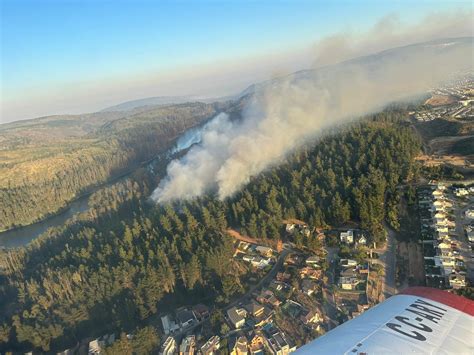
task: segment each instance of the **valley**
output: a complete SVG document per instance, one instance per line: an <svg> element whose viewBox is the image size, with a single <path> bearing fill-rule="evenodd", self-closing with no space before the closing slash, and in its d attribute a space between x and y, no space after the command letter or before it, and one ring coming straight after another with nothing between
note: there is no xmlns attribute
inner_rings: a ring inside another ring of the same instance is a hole
<svg viewBox="0 0 474 355"><path fill-rule="evenodd" d="M157 155L164 152L172 146L175 139L187 129L204 122L227 106L216 104L202 104L198 103L148 109L143 112L127 114L117 112L65 117L51 117L0 126L0 148L2 159L0 163L0 201L3 207L0 213L0 230L7 230L37 222L67 209L70 202L89 194L100 185L128 174ZM19 157L29 156L28 160Z"/></svg>

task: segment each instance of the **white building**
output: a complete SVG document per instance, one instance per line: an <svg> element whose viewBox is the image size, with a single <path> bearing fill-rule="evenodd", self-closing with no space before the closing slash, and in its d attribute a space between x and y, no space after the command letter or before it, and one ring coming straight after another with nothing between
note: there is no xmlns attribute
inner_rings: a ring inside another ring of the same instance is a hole
<svg viewBox="0 0 474 355"><path fill-rule="evenodd" d="M177 345L175 340L173 337L169 336L166 340L164 344L162 346L160 353L160 355L173 355L177 349Z"/></svg>
<svg viewBox="0 0 474 355"><path fill-rule="evenodd" d="M285 229L287 233L293 233L295 228L295 224L289 223L288 225L287 223Z"/></svg>
<svg viewBox="0 0 474 355"><path fill-rule="evenodd" d="M470 219L474 219L474 209L468 209L467 211L466 209L465 216Z"/></svg>
<svg viewBox="0 0 474 355"><path fill-rule="evenodd" d="M273 249L269 247L259 245L259 246L256 247L256 251L262 255L263 256L269 257L270 256L273 254Z"/></svg>
<svg viewBox="0 0 474 355"><path fill-rule="evenodd" d="M454 194L458 197L460 197L465 196L469 194L469 191L465 188L457 188L454 190Z"/></svg>
<svg viewBox="0 0 474 355"><path fill-rule="evenodd" d="M165 335L170 335L168 334L173 333L179 329L179 325L168 316L170 315L166 315L162 317L161 318L162 325L164 332Z"/></svg>
<svg viewBox="0 0 474 355"><path fill-rule="evenodd" d="M341 232L340 234L340 238L341 242L348 244L352 244L354 241L354 237L353 230L349 230L346 232Z"/></svg>
<svg viewBox="0 0 474 355"><path fill-rule="evenodd" d="M458 273L451 273L448 278L450 286L455 289L456 289L467 286L466 285L465 279L465 275L462 275Z"/></svg>

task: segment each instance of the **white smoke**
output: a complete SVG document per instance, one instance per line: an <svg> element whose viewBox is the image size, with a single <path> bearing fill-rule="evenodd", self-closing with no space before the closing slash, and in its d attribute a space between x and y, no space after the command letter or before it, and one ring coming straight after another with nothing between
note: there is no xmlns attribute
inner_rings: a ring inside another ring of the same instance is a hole
<svg viewBox="0 0 474 355"><path fill-rule="evenodd" d="M167 176L153 193L152 198L159 202L180 199L188 199L213 191L222 199L230 196L248 183L251 177L280 162L286 155L320 134L324 129L381 109L389 103L414 97L438 85L456 71L472 69L472 40L456 40L417 46L400 50L390 51L377 55L312 71L305 72L269 83L261 93L257 93L244 111L242 121L231 122L225 114L218 115L203 131L201 144L192 148L182 159L170 163Z"/></svg>

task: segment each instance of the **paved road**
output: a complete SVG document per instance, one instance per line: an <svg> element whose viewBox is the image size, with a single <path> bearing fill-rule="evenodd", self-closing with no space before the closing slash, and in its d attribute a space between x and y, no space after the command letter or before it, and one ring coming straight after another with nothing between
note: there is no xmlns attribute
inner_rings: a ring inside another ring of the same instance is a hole
<svg viewBox="0 0 474 355"><path fill-rule="evenodd" d="M383 265L385 269L385 281L383 285L383 291L386 298L387 298L397 293L396 280L395 281L396 269L396 259L397 241L395 235L395 231L385 224L385 228L387 232L387 242L385 248L379 252L379 260Z"/></svg>
<svg viewBox="0 0 474 355"><path fill-rule="evenodd" d="M327 319L329 328L330 329L336 328L335 327L340 324L337 322L338 312L334 294L327 286L331 286L335 285L336 260L338 255L338 248L330 247L326 247L327 255L327 259L329 264L328 273L327 271L328 281L326 286L322 288L324 302L323 303L323 309Z"/></svg>

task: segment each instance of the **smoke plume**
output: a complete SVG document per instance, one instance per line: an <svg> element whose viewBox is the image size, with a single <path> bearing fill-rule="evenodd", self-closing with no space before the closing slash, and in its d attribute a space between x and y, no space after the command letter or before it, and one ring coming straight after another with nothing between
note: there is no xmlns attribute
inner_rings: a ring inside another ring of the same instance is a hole
<svg viewBox="0 0 474 355"><path fill-rule="evenodd" d="M167 176L153 193L152 198L158 202L192 198L210 192L215 192L221 200L230 196L247 184L252 177L281 162L287 154L315 138L325 129L377 111L392 102L413 98L446 80L454 73L461 70L472 70L472 38L439 41L385 51L378 54L314 70L305 71L268 82L255 92L251 101L244 110L242 120L232 122L225 113L218 115L205 127L200 144L192 148L182 159L171 162L167 171Z"/></svg>

